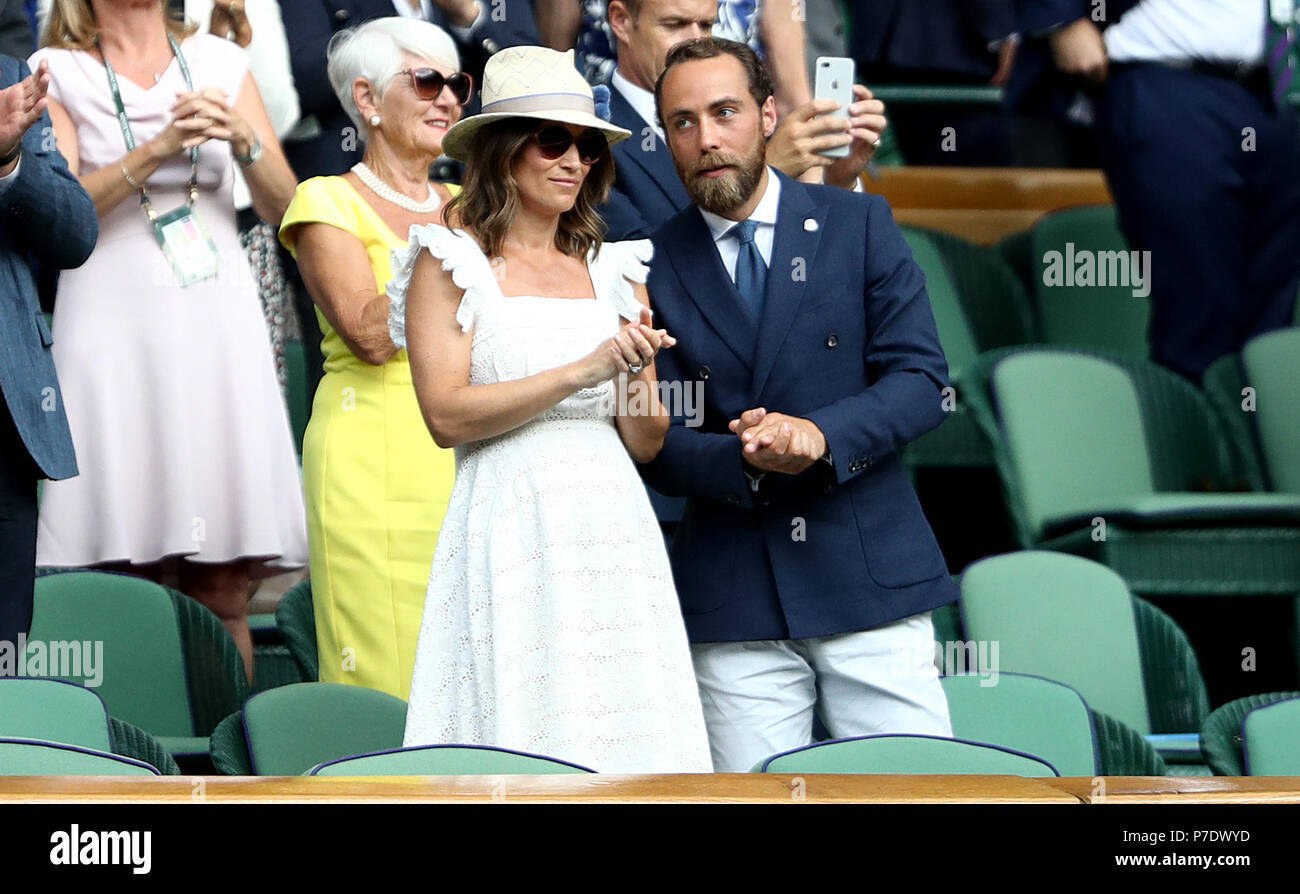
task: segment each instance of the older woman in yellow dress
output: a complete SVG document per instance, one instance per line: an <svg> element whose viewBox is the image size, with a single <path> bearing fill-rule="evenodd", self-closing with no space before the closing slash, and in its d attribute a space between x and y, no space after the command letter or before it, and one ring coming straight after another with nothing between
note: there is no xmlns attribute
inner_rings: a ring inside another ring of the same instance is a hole
<svg viewBox="0 0 1300 894"><path fill-rule="evenodd" d="M280 239L295 256L316 306L323 334L325 374L318 388L302 449L321 680L362 685L407 698L430 565L454 479L453 451L438 448L428 436L413 389L407 353L389 339L386 284L391 277L390 252L405 247L411 226L442 222L442 209L457 189L429 181L430 164L442 153L442 136L459 118L473 86L459 69L458 53L450 36L432 24L400 18L383 18L341 33L330 46L328 69L332 85L367 145L362 162L342 176L312 178L301 184L281 224Z"/></svg>

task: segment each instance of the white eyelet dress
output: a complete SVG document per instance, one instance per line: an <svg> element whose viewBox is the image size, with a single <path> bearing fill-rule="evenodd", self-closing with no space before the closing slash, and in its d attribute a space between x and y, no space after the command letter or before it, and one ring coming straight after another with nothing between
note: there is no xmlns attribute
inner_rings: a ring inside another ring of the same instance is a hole
<svg viewBox="0 0 1300 894"><path fill-rule="evenodd" d="M456 447L456 480L433 560L410 692L405 744L487 744L555 757L607 773L710 772L712 767L698 691L663 538L641 481L615 427L613 382L579 391L510 433ZM581 358L641 312L630 281L645 282L650 242L607 243L588 260L596 300L503 295L491 265L472 236L435 225L411 227L408 249L393 253L394 281L389 284L391 334L404 347L406 292L417 256L427 248L464 292L456 317L463 331L472 332L470 383L477 385L520 379Z"/></svg>

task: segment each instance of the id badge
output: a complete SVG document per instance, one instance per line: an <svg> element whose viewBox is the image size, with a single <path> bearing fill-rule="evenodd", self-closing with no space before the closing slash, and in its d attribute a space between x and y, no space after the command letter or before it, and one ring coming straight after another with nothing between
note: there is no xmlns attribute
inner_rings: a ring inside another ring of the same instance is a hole
<svg viewBox="0 0 1300 894"><path fill-rule="evenodd" d="M214 242L207 232L193 207L183 206L154 219L153 226L156 236L182 287L217 276L219 271L220 258Z"/></svg>

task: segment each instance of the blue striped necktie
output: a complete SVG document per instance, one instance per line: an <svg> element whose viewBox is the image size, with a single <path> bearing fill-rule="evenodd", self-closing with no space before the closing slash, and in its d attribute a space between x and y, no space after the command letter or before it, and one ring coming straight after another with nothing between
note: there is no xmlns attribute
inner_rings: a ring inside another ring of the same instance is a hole
<svg viewBox="0 0 1300 894"><path fill-rule="evenodd" d="M759 223L753 220L745 220L738 223L730 232L739 242L739 250L735 270L735 283L743 301L756 322L761 320L764 302L767 267L755 241L755 234Z"/></svg>

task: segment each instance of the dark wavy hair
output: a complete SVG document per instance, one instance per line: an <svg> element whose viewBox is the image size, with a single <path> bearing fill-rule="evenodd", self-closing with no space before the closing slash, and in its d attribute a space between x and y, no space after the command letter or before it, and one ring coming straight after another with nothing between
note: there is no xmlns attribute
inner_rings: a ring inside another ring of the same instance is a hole
<svg viewBox="0 0 1300 894"><path fill-rule="evenodd" d="M471 230L490 259L499 256L507 233L513 224L520 204L519 189L511 172L515 161L544 122L536 119L512 118L486 124L473 136L460 192L447 206L446 217L450 225ZM614 179L612 154L607 151L590 167L573 207L561 215L555 238L556 246L564 254L584 259L592 249L599 249L607 227L597 208L605 202Z"/></svg>

